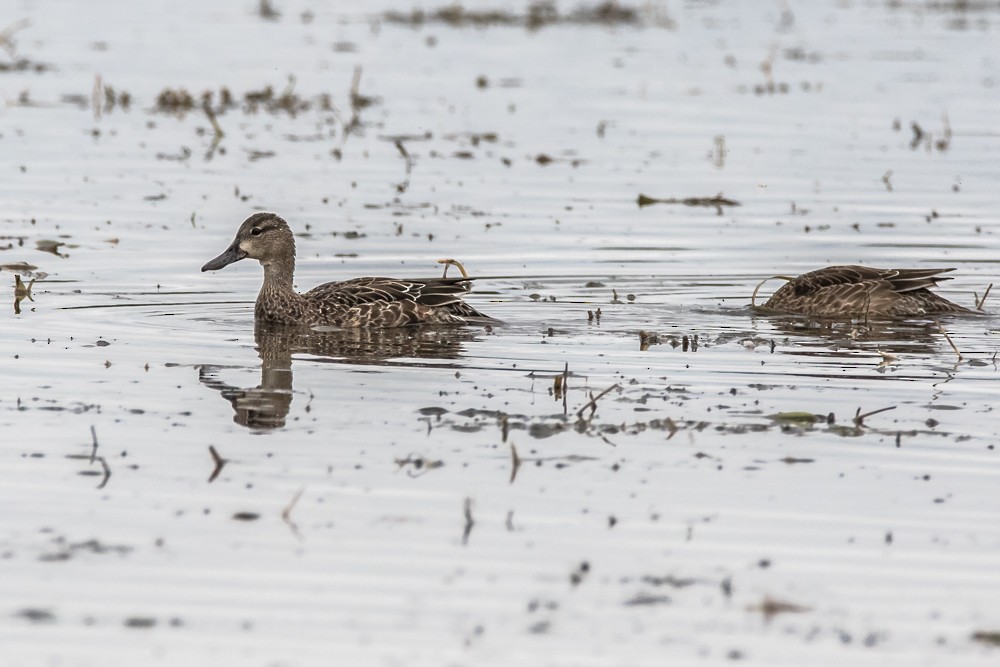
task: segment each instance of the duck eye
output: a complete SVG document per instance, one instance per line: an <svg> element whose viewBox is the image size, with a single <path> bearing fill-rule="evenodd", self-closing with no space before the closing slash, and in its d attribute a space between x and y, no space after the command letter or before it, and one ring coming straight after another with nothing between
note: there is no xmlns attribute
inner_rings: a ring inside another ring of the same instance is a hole
<svg viewBox="0 0 1000 667"><path fill-rule="evenodd" d="M258 236L262 233L262 229L258 227L254 227L253 229L252 227L251 234L254 236Z"/></svg>

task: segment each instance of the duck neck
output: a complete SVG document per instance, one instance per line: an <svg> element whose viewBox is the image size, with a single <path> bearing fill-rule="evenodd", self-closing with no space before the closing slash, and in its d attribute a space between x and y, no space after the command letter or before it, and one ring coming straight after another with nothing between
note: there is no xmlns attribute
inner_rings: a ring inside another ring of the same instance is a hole
<svg viewBox="0 0 1000 667"><path fill-rule="evenodd" d="M294 270L294 258L271 261L264 265L264 280L255 305L255 316L258 321L292 325L300 323L306 309L306 299L294 290L292 281Z"/></svg>
<svg viewBox="0 0 1000 667"><path fill-rule="evenodd" d="M294 258L290 258L270 261L263 265L264 271L264 279L262 287L262 292L267 291L296 294L293 287L293 278L295 265Z"/></svg>

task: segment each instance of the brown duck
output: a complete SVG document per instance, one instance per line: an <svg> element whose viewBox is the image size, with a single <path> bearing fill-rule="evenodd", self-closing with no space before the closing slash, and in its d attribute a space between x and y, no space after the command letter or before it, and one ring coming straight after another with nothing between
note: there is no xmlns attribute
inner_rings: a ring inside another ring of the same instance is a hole
<svg viewBox="0 0 1000 667"><path fill-rule="evenodd" d="M951 278L940 275L955 269L884 269L861 266L831 266L793 277L777 276L789 281L779 288L762 307L777 312L833 318L899 318L946 314L969 314L975 312L952 302L930 291L940 282Z"/></svg>
<svg viewBox="0 0 1000 667"><path fill-rule="evenodd" d="M285 220L272 213L257 213L246 219L240 227L232 244L220 255L205 264L201 271L217 270L245 258L257 259L264 268L264 280L255 305L255 317L258 323L303 326L366 327L397 327L418 324L460 324L497 322L464 302L461 298L470 290L471 282L468 278L439 278L420 280L367 277L322 284L300 295L292 286L295 266L295 244L292 232Z"/></svg>

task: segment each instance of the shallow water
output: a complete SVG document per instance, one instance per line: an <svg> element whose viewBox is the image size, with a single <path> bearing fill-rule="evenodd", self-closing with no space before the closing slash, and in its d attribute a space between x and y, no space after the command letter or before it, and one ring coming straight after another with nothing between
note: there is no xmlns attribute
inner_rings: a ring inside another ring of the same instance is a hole
<svg viewBox="0 0 1000 667"><path fill-rule="evenodd" d="M940 292L970 308L997 276L999 223L997 10L910 3L700 3L642 6L636 22L564 20L532 30L507 20L472 27L427 18L417 26L386 20L405 4L328 9L288 1L270 21L252 7L176 2L143 5L22 2L7 19L31 22L14 31L0 85L8 102L0 119L6 174L0 181L0 277L34 279L32 295L0 321L2 526L0 636L4 665L278 664L507 664L621 665L749 662L770 665L994 664L1000 617L997 309L991 294L983 316L889 324L828 326L753 313L749 297L760 280L836 263L958 267ZM438 258L455 257L481 278L469 302L505 322L497 327L278 336L254 331L252 305L261 270L247 261L209 275L197 269L226 246L243 218L258 209L279 211L298 230L298 287L359 275L434 275ZM215 91L223 86L238 103L218 110L219 142L205 113L158 107L162 90ZM720 193L740 206L637 205L637 198L711 198ZM245 93L274 89L253 111Z"/></svg>

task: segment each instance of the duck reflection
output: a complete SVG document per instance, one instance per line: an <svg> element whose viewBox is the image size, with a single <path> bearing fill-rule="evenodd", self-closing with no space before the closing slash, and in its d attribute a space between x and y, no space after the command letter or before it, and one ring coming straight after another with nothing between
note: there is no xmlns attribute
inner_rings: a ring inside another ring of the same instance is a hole
<svg viewBox="0 0 1000 667"><path fill-rule="evenodd" d="M883 352L894 354L900 353L930 355L937 353L943 345L948 346L940 324L936 321L870 321L866 323L837 320L826 320L797 316L770 316L765 319L776 333L795 339L804 348L817 347L816 355L827 356L831 347L847 349L869 348L873 345Z"/></svg>
<svg viewBox="0 0 1000 667"><path fill-rule="evenodd" d="M463 354L465 344L482 336L483 330L469 327L417 326L387 329L375 328L355 328L323 331L259 324L255 328L255 343L261 362L261 382L256 388L243 388L230 385L219 378L220 366L204 365L199 368L199 382L217 391L232 404L236 423L254 430L269 430L283 427L293 399L293 380L292 363L293 355L305 354L317 357L317 361L352 364L391 365L397 364L420 365L412 360L438 360L459 359Z"/></svg>

